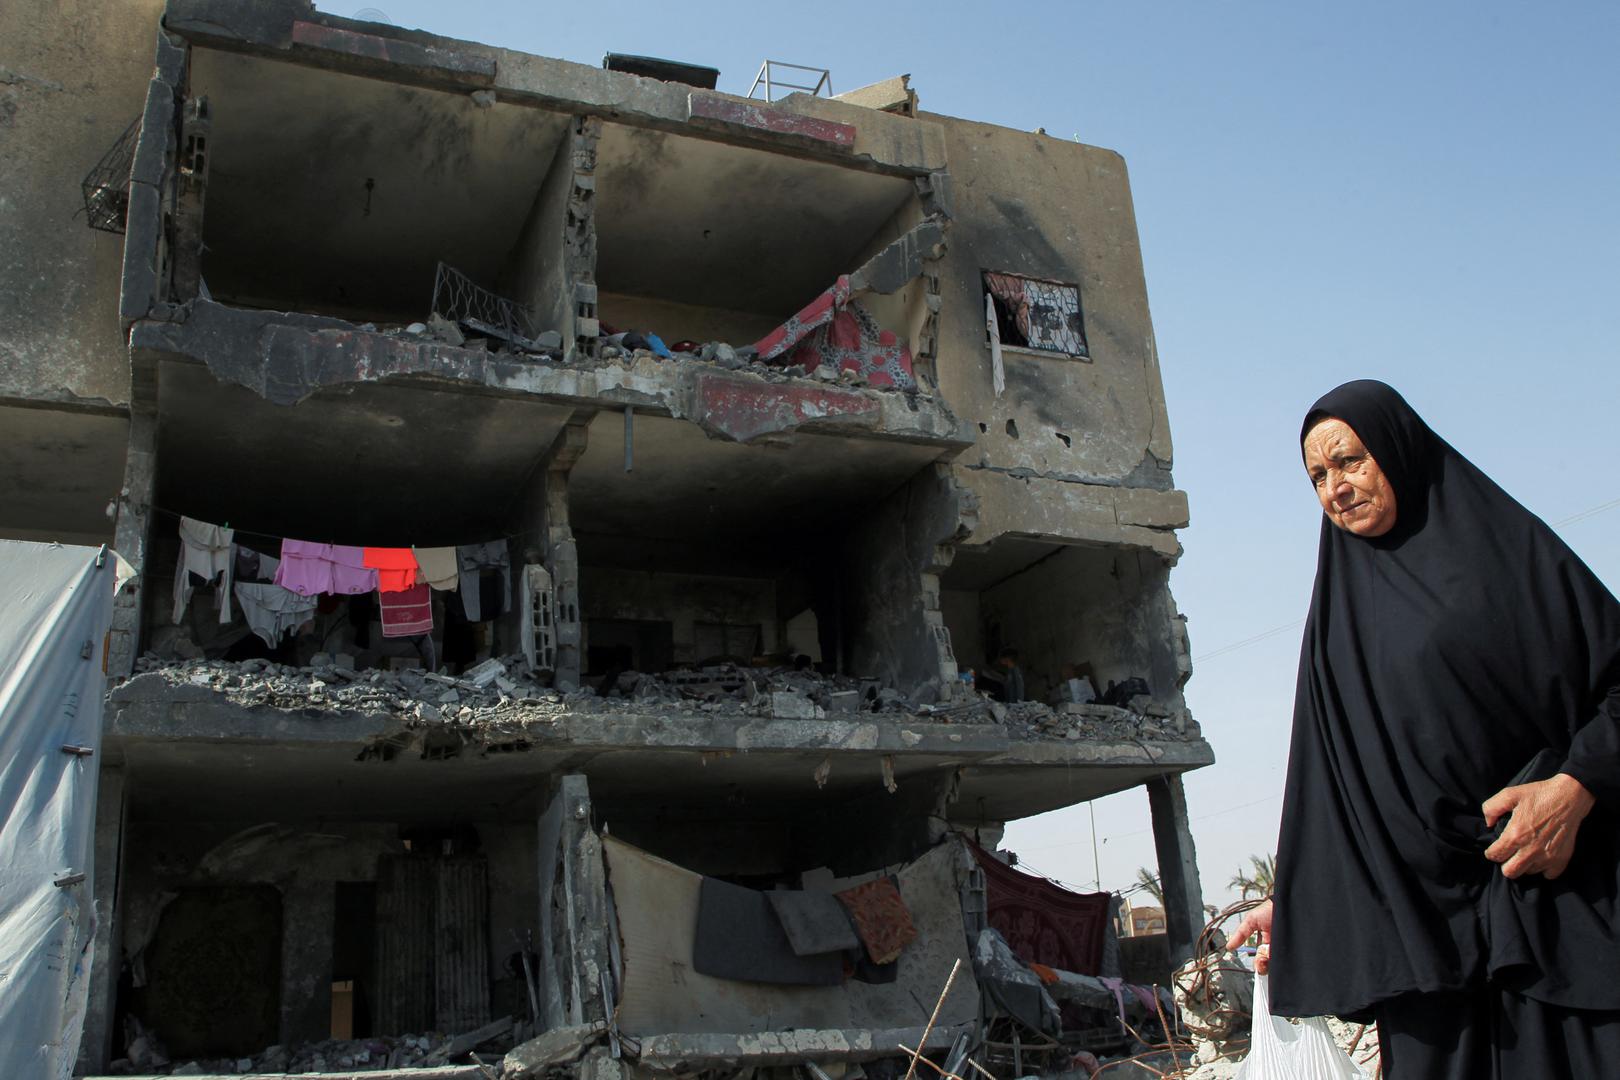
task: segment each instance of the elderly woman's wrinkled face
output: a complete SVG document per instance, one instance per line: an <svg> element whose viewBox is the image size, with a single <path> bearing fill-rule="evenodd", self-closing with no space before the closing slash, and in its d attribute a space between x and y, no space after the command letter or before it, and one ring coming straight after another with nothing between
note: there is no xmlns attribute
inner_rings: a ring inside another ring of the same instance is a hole
<svg viewBox="0 0 1620 1080"><path fill-rule="evenodd" d="M1388 478L1351 427L1339 418L1327 418L1312 426L1303 439L1303 449L1305 464L1325 514L1339 528L1363 538L1377 537L1389 532L1396 522L1396 496Z"/></svg>

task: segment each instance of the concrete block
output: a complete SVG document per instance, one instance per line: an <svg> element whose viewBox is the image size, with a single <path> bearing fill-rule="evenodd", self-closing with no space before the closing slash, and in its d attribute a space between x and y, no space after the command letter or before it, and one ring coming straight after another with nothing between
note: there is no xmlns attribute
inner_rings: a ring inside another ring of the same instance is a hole
<svg viewBox="0 0 1620 1080"><path fill-rule="evenodd" d="M1120 524L1162 529L1185 528L1189 522L1189 509L1186 492L1178 490L1162 491L1138 488L1120 488L1115 495L1116 513Z"/></svg>
<svg viewBox="0 0 1620 1080"><path fill-rule="evenodd" d="M553 1066L569 1064L577 1060L588 1046L605 1032L605 1024L590 1024L554 1028L514 1048L506 1056L503 1062L503 1077L514 1080L537 1076Z"/></svg>
<svg viewBox="0 0 1620 1080"><path fill-rule="evenodd" d="M859 710L861 698L859 691L838 691L829 694L829 711L836 713L854 712Z"/></svg>
<svg viewBox="0 0 1620 1080"><path fill-rule="evenodd" d="M805 719L812 720L817 718L817 708L813 701L805 695L789 691L774 691L770 694L772 715L776 719Z"/></svg>

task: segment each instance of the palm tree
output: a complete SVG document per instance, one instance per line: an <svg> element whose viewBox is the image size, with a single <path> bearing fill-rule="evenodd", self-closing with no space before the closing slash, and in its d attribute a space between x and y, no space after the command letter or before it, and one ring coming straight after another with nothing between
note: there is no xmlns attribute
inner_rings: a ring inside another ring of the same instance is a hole
<svg viewBox="0 0 1620 1080"><path fill-rule="evenodd" d="M1228 887L1239 890L1244 899L1254 896L1263 897L1271 895L1274 890L1275 866L1275 855L1250 856L1250 872L1240 869L1228 883Z"/></svg>
<svg viewBox="0 0 1620 1080"><path fill-rule="evenodd" d="M1148 892L1162 908L1164 902L1163 889L1158 877L1145 867L1139 867L1137 871L1137 879L1138 887Z"/></svg>

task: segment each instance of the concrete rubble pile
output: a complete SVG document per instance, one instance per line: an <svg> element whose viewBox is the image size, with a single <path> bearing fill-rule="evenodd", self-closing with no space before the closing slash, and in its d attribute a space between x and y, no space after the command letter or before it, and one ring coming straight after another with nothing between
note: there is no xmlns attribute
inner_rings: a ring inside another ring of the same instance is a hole
<svg viewBox="0 0 1620 1080"><path fill-rule="evenodd" d="M824 364L810 371L803 366L761 362L754 346L736 346L723 342L703 342L695 352L671 349L668 355L623 343L623 333L607 337L599 347L599 359L574 354L573 366L599 367L609 364L627 368L646 363L695 362L735 371L742 369L776 383L798 378L811 378L848 387L865 387L871 385L863 374L849 369L840 370ZM477 336L460 325L436 315L426 322L381 327L371 323L360 325L359 330L477 350L488 348L498 352L508 352L562 364L569 356L557 331L546 331L531 341L511 342ZM878 386L874 389L895 390L894 386Z"/></svg>
<svg viewBox="0 0 1620 1080"><path fill-rule="evenodd" d="M437 1033L322 1041L291 1048L274 1044L252 1056L230 1059L171 1060L162 1046L151 1033L143 1033L128 1046L128 1056L110 1063L110 1075L150 1075L203 1076L337 1072L367 1072L424 1067L437 1064L451 1038ZM499 1057L499 1049L491 1051L491 1056Z"/></svg>
<svg viewBox="0 0 1620 1080"><path fill-rule="evenodd" d="M121 693L136 696L189 685L221 694L238 706L302 710L312 708L388 715L408 727L450 725L491 734L555 723L564 716L682 712L784 720L827 720L877 713L928 723L1004 726L1010 735L1031 740L1065 739L1169 741L1198 738L1200 729L1185 713L1144 704L1142 711L1098 704L1050 706L1032 701L1007 705L963 688L950 703L919 701L867 679L784 668L754 668L728 664L656 674L624 672L608 685L604 696L591 687L565 691L526 675L522 657L488 660L457 676L418 670L356 670L350 657L318 654L309 667L293 667L266 660L163 660L148 653L136 663L137 675Z"/></svg>

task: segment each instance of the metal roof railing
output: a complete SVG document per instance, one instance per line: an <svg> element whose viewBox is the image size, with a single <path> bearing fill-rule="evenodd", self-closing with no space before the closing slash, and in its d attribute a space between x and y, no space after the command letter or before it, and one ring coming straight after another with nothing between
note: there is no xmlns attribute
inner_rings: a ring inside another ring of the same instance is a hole
<svg viewBox="0 0 1620 1080"><path fill-rule="evenodd" d="M787 63L779 61L765 60L762 65L747 96L752 100L762 85L766 91L764 99L768 102L775 101L776 90L805 91L818 96L824 92L827 97L832 97L829 69ZM777 69L787 69L791 71L808 73L817 77L815 83L799 83L786 81L776 75Z"/></svg>

